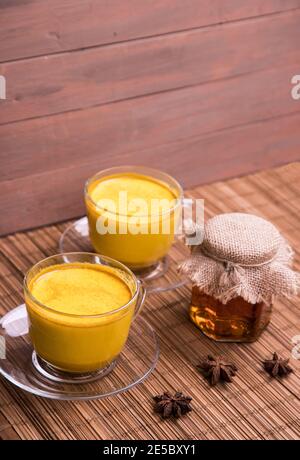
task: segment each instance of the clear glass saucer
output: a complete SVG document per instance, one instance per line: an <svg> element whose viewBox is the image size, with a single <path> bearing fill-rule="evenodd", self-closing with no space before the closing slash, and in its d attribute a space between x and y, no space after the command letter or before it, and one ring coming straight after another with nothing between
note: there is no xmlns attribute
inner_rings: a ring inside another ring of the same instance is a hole
<svg viewBox="0 0 300 460"><path fill-rule="evenodd" d="M150 269L142 272L135 272L136 276L144 282L148 292L162 292L172 290L179 288L187 283L187 279L178 274L177 269L178 263L189 256L188 246L184 244L181 240L176 239L170 250L168 255L154 266L150 267ZM94 252L89 236L88 221L86 216L69 225L61 236L59 242L59 249L60 253L71 252Z"/></svg>
<svg viewBox="0 0 300 460"><path fill-rule="evenodd" d="M145 380L155 367L159 356L159 347L157 337L151 326L140 316L133 321L127 342L122 352L117 359L106 372L102 373L89 381L79 380L77 382L65 380L63 383L47 377L47 373L40 369L28 333L28 319L25 305L21 305L0 318L0 374L10 382L22 389L35 395L51 399L66 400L79 400L100 399L126 391Z"/></svg>

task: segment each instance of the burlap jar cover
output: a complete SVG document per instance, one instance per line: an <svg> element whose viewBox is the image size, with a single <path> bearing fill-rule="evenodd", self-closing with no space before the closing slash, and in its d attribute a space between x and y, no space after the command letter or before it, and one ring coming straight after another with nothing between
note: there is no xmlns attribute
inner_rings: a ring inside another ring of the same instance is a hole
<svg viewBox="0 0 300 460"><path fill-rule="evenodd" d="M275 297L282 296L291 296L298 293L300 285L300 279L299 274L290 268L293 257L293 251L273 224L258 216L242 213L229 213L216 216L208 220L204 228L204 238L202 244L192 247L191 256L179 266L179 270L190 278L193 283L206 294L214 297L225 304L233 298L241 297L246 301L254 304L262 301L268 304L272 303Z"/></svg>

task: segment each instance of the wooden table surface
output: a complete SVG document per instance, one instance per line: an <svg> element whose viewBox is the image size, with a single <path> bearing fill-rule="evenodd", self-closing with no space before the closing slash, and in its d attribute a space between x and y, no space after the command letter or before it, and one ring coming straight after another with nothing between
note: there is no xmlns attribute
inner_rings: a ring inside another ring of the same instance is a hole
<svg viewBox="0 0 300 460"><path fill-rule="evenodd" d="M215 343L201 334L188 318L187 311L190 295L189 287L185 287L177 291L149 296L143 312L144 317L156 330L160 340L161 353L157 368L146 381L126 393L105 399L86 402L68 402L52 401L32 396L18 389L1 378L0 383L0 439L9 439L299 439L300 425L300 361L291 357L292 338L300 333L299 298L276 302L271 324L258 341L252 344L227 344ZM271 220L291 243L296 253L295 268L300 270L300 220L300 163L294 163L286 166L245 177L198 187L188 192L190 196L205 198L206 216L228 211L244 211L257 214ZM0 315L23 302L22 283L24 272L35 262L58 251L57 246L58 239L67 223L4 237L0 242ZM195 367L201 357L208 353L223 353L238 365L239 371L232 384L210 388ZM152 410L152 396L165 390L180 390L192 397L193 411L182 419L162 421ZM261 368L261 361L276 350L281 356L290 357L295 372L284 380L270 379Z"/></svg>

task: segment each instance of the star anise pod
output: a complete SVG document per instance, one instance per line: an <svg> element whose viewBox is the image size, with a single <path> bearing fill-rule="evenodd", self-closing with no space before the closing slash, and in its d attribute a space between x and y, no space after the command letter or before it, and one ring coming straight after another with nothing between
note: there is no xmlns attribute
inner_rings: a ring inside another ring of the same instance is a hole
<svg viewBox="0 0 300 460"><path fill-rule="evenodd" d="M232 378L238 370L234 363L228 361L225 357L221 356L214 357L208 354L207 358L202 360L197 367L204 375L208 380L212 386L216 385L219 382L232 382Z"/></svg>
<svg viewBox="0 0 300 460"><path fill-rule="evenodd" d="M280 358L276 352L273 353L273 358L269 360L264 360L263 362L263 366L266 371L273 377L279 376L281 377L286 376L290 373L294 371L293 370L289 365L289 359L284 359Z"/></svg>
<svg viewBox="0 0 300 460"><path fill-rule="evenodd" d="M176 392L173 396L168 392L162 393L164 394L153 397L155 402L154 407L154 411L160 414L164 419L172 417L179 418L192 410L190 403L192 399L191 397L182 395L182 392Z"/></svg>

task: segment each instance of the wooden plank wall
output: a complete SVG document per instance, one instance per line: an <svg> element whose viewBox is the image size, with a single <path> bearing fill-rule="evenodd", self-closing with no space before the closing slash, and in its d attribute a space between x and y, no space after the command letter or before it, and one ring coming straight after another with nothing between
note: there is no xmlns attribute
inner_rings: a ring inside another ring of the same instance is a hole
<svg viewBox="0 0 300 460"><path fill-rule="evenodd" d="M120 164L143 164L162 169L174 175L188 187L300 159L300 102L291 98L291 76L300 73L300 0L107 0L0 0L0 74L5 76L7 84L7 99L0 102L0 235L78 216L84 212L82 190L85 179L102 168Z"/></svg>

